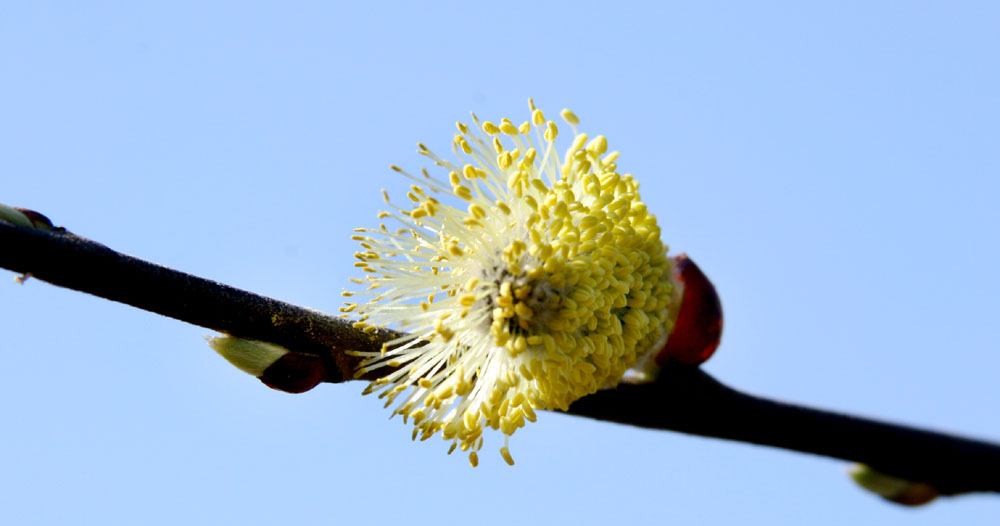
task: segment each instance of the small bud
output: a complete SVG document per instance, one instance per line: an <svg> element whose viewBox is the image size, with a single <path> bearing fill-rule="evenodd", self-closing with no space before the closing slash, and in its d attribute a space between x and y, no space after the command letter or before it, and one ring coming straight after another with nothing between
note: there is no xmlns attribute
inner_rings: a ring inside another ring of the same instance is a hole
<svg viewBox="0 0 1000 526"><path fill-rule="evenodd" d="M295 394L309 391L327 378L326 366L318 356L296 353L288 353L266 369L259 379L262 383L273 389Z"/></svg>
<svg viewBox="0 0 1000 526"><path fill-rule="evenodd" d="M44 214L27 209L7 206L0 203L0 220L6 221L17 225L44 230L58 230Z"/></svg>
<svg viewBox="0 0 1000 526"><path fill-rule="evenodd" d="M907 506L919 506L933 501L939 494L935 488L926 483L909 481L881 473L866 465L856 464L850 468L849 475L859 486L892 502Z"/></svg>
<svg viewBox="0 0 1000 526"><path fill-rule="evenodd" d="M209 345L224 358L237 368L255 377L260 377L264 371L290 351L279 346L263 342L239 338L231 336L207 338Z"/></svg>
<svg viewBox="0 0 1000 526"><path fill-rule="evenodd" d="M15 209L27 217L33 227L43 230L58 230L52 223L48 217L38 212L32 210L21 208L15 208Z"/></svg>
<svg viewBox="0 0 1000 526"><path fill-rule="evenodd" d="M209 345L224 358L239 369L259 379L266 385L274 389L290 393L301 393L311 389L326 379L326 369L321 359L316 356L292 352L282 347L269 343L230 336L208 338Z"/></svg>
<svg viewBox="0 0 1000 526"><path fill-rule="evenodd" d="M0 203L0 220L2 220L17 225L27 227L33 227L33 225L26 215L14 208Z"/></svg>
<svg viewBox="0 0 1000 526"><path fill-rule="evenodd" d="M691 259L683 253L675 257L674 273L683 286L683 294L674 327L665 345L656 358L657 365L665 365L669 360L689 365L698 365L708 360L718 347L721 337L723 317L721 303L714 286Z"/></svg>

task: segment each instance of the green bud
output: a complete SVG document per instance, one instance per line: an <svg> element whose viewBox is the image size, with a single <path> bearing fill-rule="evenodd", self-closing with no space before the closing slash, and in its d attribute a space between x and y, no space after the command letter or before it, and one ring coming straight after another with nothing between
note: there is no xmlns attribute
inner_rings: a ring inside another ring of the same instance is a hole
<svg viewBox="0 0 1000 526"><path fill-rule="evenodd" d="M265 370L290 351L276 345L260 341L244 339L227 335L220 337L213 337L207 338L209 345L218 353L230 363L239 369L255 377L261 377Z"/></svg>
<svg viewBox="0 0 1000 526"><path fill-rule="evenodd" d="M12 207L0 203L0 220L26 227L35 227L25 214Z"/></svg>
<svg viewBox="0 0 1000 526"><path fill-rule="evenodd" d="M860 464L854 464L849 471L849 475L859 486L888 500L898 504L909 506L919 506L933 501L939 494L936 489L928 484L920 482L913 482L881 473L866 465Z"/></svg>

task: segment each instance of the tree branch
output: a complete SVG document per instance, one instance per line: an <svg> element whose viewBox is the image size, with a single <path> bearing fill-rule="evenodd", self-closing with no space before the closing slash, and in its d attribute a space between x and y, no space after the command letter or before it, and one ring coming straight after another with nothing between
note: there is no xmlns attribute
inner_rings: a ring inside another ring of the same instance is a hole
<svg viewBox="0 0 1000 526"><path fill-rule="evenodd" d="M397 334L383 330L368 334L353 328L350 321L225 285L122 254L103 245L62 230L46 230L23 227L0 221L0 266L55 285L87 293L200 326L248 339L270 342L294 351L323 358L329 375L340 373L328 378L329 383L352 379L359 358L345 354L345 350L378 351L383 343Z"/></svg>
<svg viewBox="0 0 1000 526"><path fill-rule="evenodd" d="M758 398L727 387L696 367L668 365L655 383L636 385L622 384L617 388L596 393L575 402L567 412L586 417L644 427L675 431L770 446L864 463L885 474L930 485L943 495L976 492L1000 492L1000 445ZM128 256L60 229L50 230L20 226L0 220L0 266L63 287L77 290L243 338L272 342L295 352L321 357L331 383L351 379L359 359L343 351L376 351L397 333L383 329L370 334L353 328L349 321L224 285Z"/></svg>
<svg viewBox="0 0 1000 526"><path fill-rule="evenodd" d="M587 417L655 429L667 429L692 434L764 445L847 460L865 464L882 473L910 481L926 482L944 495L983 491L1000 492L1000 445L760 398L727 387L697 367L668 365L655 383L637 385L621 384L614 390L601 391L576 401L568 412Z"/></svg>

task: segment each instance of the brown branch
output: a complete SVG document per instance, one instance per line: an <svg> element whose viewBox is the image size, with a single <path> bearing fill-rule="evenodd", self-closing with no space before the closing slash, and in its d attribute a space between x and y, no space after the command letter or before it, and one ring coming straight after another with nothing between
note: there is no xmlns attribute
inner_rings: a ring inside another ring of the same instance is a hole
<svg viewBox="0 0 1000 526"><path fill-rule="evenodd" d="M865 463L886 474L931 485L944 495L981 491L1000 492L1000 445L772 401L745 394L726 387L696 367L669 365L655 384L625 385L585 397L572 405L568 413L619 423L753 443ZM275 343L295 352L321 357L328 371L327 382L339 382L352 377L358 359L343 353L347 350L376 350L395 334L387 330L369 334L353 328L349 321L214 282L134 258L61 230L46 230L15 225L0 220L0 266L59 286L74 289L232 335Z"/></svg>
<svg viewBox="0 0 1000 526"><path fill-rule="evenodd" d="M866 464L882 473L908 480L928 483L943 495L981 491L1000 492L1000 446L980 441L780 402L749 395L725 386L697 367L668 365L655 383L636 385L622 384L613 390L602 391L578 400L570 408L571 413L597 419L656 429L666 429L704 436L758 444L837 458Z"/></svg>
<svg viewBox="0 0 1000 526"><path fill-rule="evenodd" d="M193 324L244 338L270 342L300 353L315 355L324 359L330 383L352 378L359 359L345 354L344 350L379 350L383 342L396 335L384 330L369 335L353 328L350 321L225 285L122 254L103 245L62 230L47 230L17 226L0 220L0 266L58 286L84 292Z"/></svg>

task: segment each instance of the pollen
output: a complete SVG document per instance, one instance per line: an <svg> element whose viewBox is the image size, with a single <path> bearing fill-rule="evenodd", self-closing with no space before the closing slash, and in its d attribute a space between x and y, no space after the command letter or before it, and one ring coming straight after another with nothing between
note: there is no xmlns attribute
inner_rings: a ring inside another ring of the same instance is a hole
<svg viewBox="0 0 1000 526"><path fill-rule="evenodd" d="M441 158L420 142L418 152L443 170L439 176L422 168L419 178L394 165L391 169L411 183L403 192L412 209L393 204L383 192L390 211L378 215L402 223L403 229L361 229L353 238L363 245L358 267L365 277L350 281L369 288L343 294L357 300L340 311L360 316L356 326L370 331L388 327L406 334L386 343L381 352L361 353L363 370L381 375L364 392L377 392L423 441L438 433L454 449L466 452L472 467L479 464L478 452L491 433L504 435L501 458L512 466L509 437L538 418L537 410L565 410L578 398L615 384L668 333L676 304L670 265L656 220L640 199L638 182L630 174L618 172L618 152L609 152L606 137L577 132L581 119L568 109L560 112L572 135L566 139L531 101L529 118L517 127L511 119L481 121L473 114L474 125L458 124L453 143L454 159Z"/></svg>

